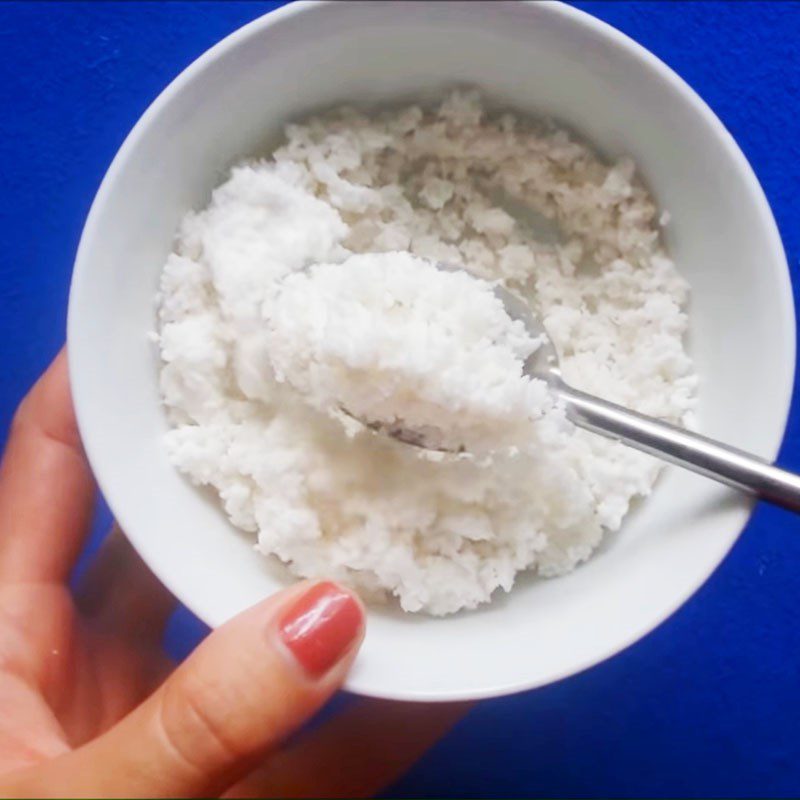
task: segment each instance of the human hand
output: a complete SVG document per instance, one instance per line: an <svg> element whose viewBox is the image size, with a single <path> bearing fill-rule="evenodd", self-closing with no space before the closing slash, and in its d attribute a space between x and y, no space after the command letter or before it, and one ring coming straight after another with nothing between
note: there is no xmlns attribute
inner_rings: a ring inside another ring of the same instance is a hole
<svg viewBox="0 0 800 800"><path fill-rule="evenodd" d="M22 403L14 420L0 471L0 725L0 795L12 797L261 796L369 796L399 776L465 712L465 705L426 705L357 700L337 716L286 746L281 744L339 688L362 640L364 624L363 608L353 595L332 583L300 583L255 605L209 635L187 661L175 668L161 649L162 633L175 602L118 531L110 536L75 595L66 583L89 527L94 503L94 483L81 447L70 400L65 353L61 353Z"/></svg>

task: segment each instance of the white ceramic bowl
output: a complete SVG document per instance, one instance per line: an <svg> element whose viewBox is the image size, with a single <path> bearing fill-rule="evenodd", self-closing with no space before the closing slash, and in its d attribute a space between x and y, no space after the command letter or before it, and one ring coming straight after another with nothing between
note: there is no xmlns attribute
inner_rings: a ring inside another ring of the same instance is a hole
<svg viewBox="0 0 800 800"><path fill-rule="evenodd" d="M251 537L233 531L216 505L190 486L169 464L160 440L167 426L159 402L156 354L146 335L154 326L154 291L178 221L187 209L202 207L231 164L241 157L265 152L286 121L339 101L377 103L427 95L454 82L477 84L498 101L527 111L548 113L576 128L611 156L632 154L663 207L670 210L669 246L681 270L693 286L691 347L703 383L699 413L701 431L769 458L777 453L787 416L794 370L794 316L786 263L773 218L751 168L726 130L694 92L661 62L625 36L584 13L558 3L340 3L292 5L253 22L222 41L185 70L148 109L120 149L101 186L86 224L77 257L70 301L68 338L74 397L85 446L105 497L138 551L175 595L208 624L217 625L281 586L268 562L253 551ZM637 640L675 611L706 579L728 551L748 518L752 504L706 479L669 469L651 496L590 562L560 580L521 579L513 592L479 611L440 620L383 610L371 611L367 639L347 687L360 694L413 700L439 700L493 696L543 685L593 665Z"/></svg>

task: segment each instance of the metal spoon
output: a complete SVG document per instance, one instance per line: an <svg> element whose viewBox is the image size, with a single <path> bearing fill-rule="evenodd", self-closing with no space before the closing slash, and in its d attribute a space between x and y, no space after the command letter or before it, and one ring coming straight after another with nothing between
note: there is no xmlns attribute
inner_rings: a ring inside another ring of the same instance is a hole
<svg viewBox="0 0 800 800"><path fill-rule="evenodd" d="M532 337L542 339L542 345L525 361L524 370L526 375L546 381L550 389L564 402L568 419L581 428L597 433L760 498L794 511L800 511L800 476L772 465L761 458L660 420L643 415L573 388L562 377L556 350L542 323L535 316L526 302L498 284L493 290L511 319L521 321ZM369 428L414 446L426 448L424 435L393 424L390 428L362 420ZM437 268L446 271L467 271L457 266L437 262Z"/></svg>

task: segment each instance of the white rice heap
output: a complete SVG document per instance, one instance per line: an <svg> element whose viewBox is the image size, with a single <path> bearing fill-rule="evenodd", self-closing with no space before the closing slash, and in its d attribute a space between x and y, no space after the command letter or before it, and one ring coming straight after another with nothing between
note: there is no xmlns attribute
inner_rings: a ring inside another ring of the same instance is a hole
<svg viewBox="0 0 800 800"><path fill-rule="evenodd" d="M456 91L431 112L415 106L368 115L347 107L286 129L287 142L268 160L237 166L203 212L187 214L163 273L159 298L162 393L173 428L166 438L171 458L195 483L214 487L234 525L257 534L259 550L283 560L295 574L344 580L372 597L392 594L406 610L445 614L484 603L499 586L508 592L518 571L528 569L549 577L565 573L590 556L606 531L618 529L633 497L649 493L660 467L653 459L590 433L552 428L544 447L499 453L490 461L466 457L431 461L414 448L364 430L351 435L307 396L277 379L270 362L270 336L287 276L316 263L359 265L353 254L408 250L418 257L466 265L480 277L501 280L528 299L557 345L565 378L578 387L651 415L686 424L694 404L697 380L683 345L688 287L661 248L655 205L626 158L612 165L554 126L533 124L510 114L487 116L477 93ZM555 223L560 239L538 234L542 217ZM372 346L358 336L353 351Z"/></svg>
<svg viewBox="0 0 800 800"><path fill-rule="evenodd" d="M440 450L487 454L509 447L532 447L537 438L533 423L554 405L544 382L523 377L524 360L540 346L519 321L512 321L489 283L460 271L442 271L429 261L403 252L354 255L341 262L314 266L310 271L291 274L282 282L268 321L268 352L276 377L300 391L313 406L333 414L355 435L354 418L385 431L400 431L403 438Z"/></svg>

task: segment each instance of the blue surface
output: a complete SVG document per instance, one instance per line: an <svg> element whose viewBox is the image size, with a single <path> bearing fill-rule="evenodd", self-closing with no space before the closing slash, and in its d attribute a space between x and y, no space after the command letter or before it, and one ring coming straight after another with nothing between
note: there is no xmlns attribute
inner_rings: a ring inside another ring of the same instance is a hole
<svg viewBox="0 0 800 800"><path fill-rule="evenodd" d="M520 796L797 796L800 792L800 570L800 522L784 512L760 507L736 548L710 581L678 614L633 648L586 673L530 694L484 703L392 791L392 796L491 797ZM0 3L0 348L0 430L5 430L16 401L57 350L63 340L68 279L82 224L102 175L128 130L157 93L195 57L238 26L279 4L271 3ZM632 36L663 59L696 88L734 134L760 178L780 226L796 287L800 284L800 209L796 198L800 182L800 63L800 6L794 3L586 3L578 4ZM174 652L186 652L203 628L184 613L171 627L170 644ZM795 403L781 462L800 470L798 408Z"/></svg>

